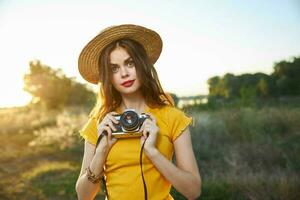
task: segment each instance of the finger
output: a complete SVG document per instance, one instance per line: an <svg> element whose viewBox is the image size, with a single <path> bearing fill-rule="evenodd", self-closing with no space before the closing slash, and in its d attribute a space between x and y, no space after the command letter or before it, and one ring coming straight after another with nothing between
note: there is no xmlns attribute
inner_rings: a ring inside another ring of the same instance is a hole
<svg viewBox="0 0 300 200"><path fill-rule="evenodd" d="M108 120L107 116L101 121L100 125L104 126L108 125L109 118Z"/></svg>
<svg viewBox="0 0 300 200"><path fill-rule="evenodd" d="M113 137L112 132L111 132L109 133L108 134L108 139L109 141L113 141L114 139L114 135Z"/></svg>
<svg viewBox="0 0 300 200"><path fill-rule="evenodd" d="M145 127L145 123L143 123L139 131L141 133L144 131Z"/></svg>
<svg viewBox="0 0 300 200"><path fill-rule="evenodd" d="M143 135L146 139L148 136L148 131L149 133L148 128L147 130L145 126L145 129L143 131Z"/></svg>
<svg viewBox="0 0 300 200"><path fill-rule="evenodd" d="M117 124L120 122L116 119L115 118L115 117L111 115L107 115L107 119L108 117L109 121L113 121L116 125Z"/></svg>
<svg viewBox="0 0 300 200"><path fill-rule="evenodd" d="M146 118L149 119L151 121L155 120L155 119L152 114L148 113L147 114L148 117Z"/></svg>
<svg viewBox="0 0 300 200"><path fill-rule="evenodd" d="M100 136L104 130L104 126L102 124L98 124L97 126L97 130L98 136Z"/></svg>
<svg viewBox="0 0 300 200"><path fill-rule="evenodd" d="M102 122L98 124L97 125L97 129L99 130L103 128L103 123Z"/></svg>
<svg viewBox="0 0 300 200"><path fill-rule="evenodd" d="M113 135L112 137L112 141L114 144L117 140L117 137L116 139Z"/></svg>
<svg viewBox="0 0 300 200"><path fill-rule="evenodd" d="M103 127L103 128L107 133L107 135L111 134L111 130L110 127L106 126Z"/></svg>
<svg viewBox="0 0 300 200"><path fill-rule="evenodd" d="M145 129L150 130L151 124L145 124Z"/></svg>
<svg viewBox="0 0 300 200"><path fill-rule="evenodd" d="M114 111L113 111L108 114L114 115L118 115L120 114Z"/></svg>
<svg viewBox="0 0 300 200"><path fill-rule="evenodd" d="M146 124L145 128L147 132L147 137L148 135L149 134L151 129L151 125L147 124Z"/></svg>
<svg viewBox="0 0 300 200"><path fill-rule="evenodd" d="M146 119L143 123L142 127L143 125L144 127L148 124L151 123L150 119Z"/></svg>
<svg viewBox="0 0 300 200"><path fill-rule="evenodd" d="M111 136L111 131L108 135L108 139L110 142L112 137Z"/></svg>
<svg viewBox="0 0 300 200"><path fill-rule="evenodd" d="M113 123L114 122L110 121L109 120L108 125L112 130L116 131L117 130L113 124Z"/></svg>
<svg viewBox="0 0 300 200"><path fill-rule="evenodd" d="M145 140L145 138L142 134L140 141L141 141L141 144L143 144Z"/></svg>
<svg viewBox="0 0 300 200"><path fill-rule="evenodd" d="M156 124L156 119L152 114L148 114L151 121Z"/></svg>
<svg viewBox="0 0 300 200"><path fill-rule="evenodd" d="M119 115L119 113L113 111L111 112L110 112L106 115L114 116L115 115Z"/></svg>

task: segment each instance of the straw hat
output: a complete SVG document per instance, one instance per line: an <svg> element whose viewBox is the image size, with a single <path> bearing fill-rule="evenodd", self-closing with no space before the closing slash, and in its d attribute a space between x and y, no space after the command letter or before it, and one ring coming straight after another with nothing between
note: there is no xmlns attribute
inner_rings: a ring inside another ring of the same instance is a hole
<svg viewBox="0 0 300 200"><path fill-rule="evenodd" d="M140 43L144 48L152 64L156 62L159 57L162 50L162 42L161 38L158 33L152 30L145 27L140 26L131 24L122 24L124 25L112 26L107 28L102 31L95 37L84 47L79 56L78 65L79 71L83 78L89 82L95 84L99 83L99 73L98 68L99 62L99 58L102 51L108 44L119 39L126 38L134 40Z"/></svg>

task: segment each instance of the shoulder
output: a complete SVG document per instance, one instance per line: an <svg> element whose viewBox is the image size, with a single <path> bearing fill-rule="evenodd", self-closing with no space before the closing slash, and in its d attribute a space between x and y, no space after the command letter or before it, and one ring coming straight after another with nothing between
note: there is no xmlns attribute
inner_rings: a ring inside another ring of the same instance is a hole
<svg viewBox="0 0 300 200"><path fill-rule="evenodd" d="M173 143L178 137L188 126L192 124L193 120L192 117L189 116L183 111L178 108L177 108L173 106L167 105L162 107L154 109L153 110L152 114L156 115L157 121L160 121L160 125L165 125L163 126L167 131L167 133Z"/></svg>
<svg viewBox="0 0 300 200"><path fill-rule="evenodd" d="M191 118L185 112L178 108L170 105L166 105L158 108L151 108L148 110L158 118L165 122L166 123L170 125L174 124L174 122L179 120L183 120L187 118Z"/></svg>
<svg viewBox="0 0 300 200"><path fill-rule="evenodd" d="M156 113L158 113L166 115L174 115L174 114L176 115L185 114L184 111L183 111L180 109L174 106L168 105L163 106L158 108L151 109Z"/></svg>

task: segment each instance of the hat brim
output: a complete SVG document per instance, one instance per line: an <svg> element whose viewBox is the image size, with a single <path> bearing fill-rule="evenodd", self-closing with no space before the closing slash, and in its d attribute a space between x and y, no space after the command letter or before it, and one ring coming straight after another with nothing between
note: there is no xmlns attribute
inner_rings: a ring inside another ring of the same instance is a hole
<svg viewBox="0 0 300 200"><path fill-rule="evenodd" d="M107 28L102 31L87 44L80 53L78 61L78 65L79 71L83 78L89 82L95 84L99 84L99 58L102 51L108 44L115 41L123 38L127 38L132 39L140 43L144 48L148 56L151 63L154 64L158 59L161 53L162 49L162 42L161 38L158 33L150 29L141 26L130 24L123 24L125 25L114 26Z"/></svg>

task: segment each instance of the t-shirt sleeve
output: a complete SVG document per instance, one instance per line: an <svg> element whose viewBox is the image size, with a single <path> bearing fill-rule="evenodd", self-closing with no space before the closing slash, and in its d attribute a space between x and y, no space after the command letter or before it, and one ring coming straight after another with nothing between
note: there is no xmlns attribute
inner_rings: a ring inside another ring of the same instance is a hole
<svg viewBox="0 0 300 200"><path fill-rule="evenodd" d="M171 133L171 138L172 142L174 142L188 126L192 123L193 119L192 117L188 116L182 111L176 108L171 108L168 114L169 122Z"/></svg>
<svg viewBox="0 0 300 200"><path fill-rule="evenodd" d="M92 144L96 145L97 139L98 139L97 126L97 122L96 118L92 117L90 117L88 121L79 132L82 137Z"/></svg>

